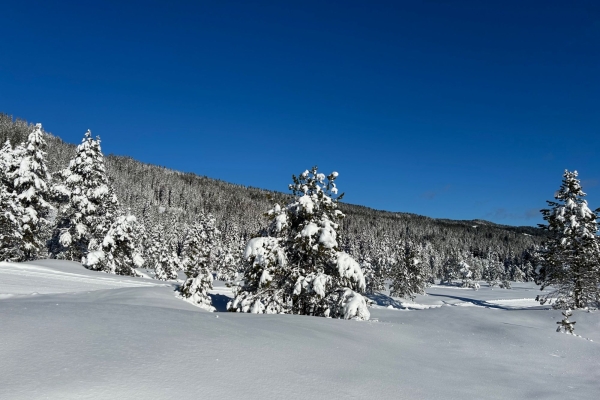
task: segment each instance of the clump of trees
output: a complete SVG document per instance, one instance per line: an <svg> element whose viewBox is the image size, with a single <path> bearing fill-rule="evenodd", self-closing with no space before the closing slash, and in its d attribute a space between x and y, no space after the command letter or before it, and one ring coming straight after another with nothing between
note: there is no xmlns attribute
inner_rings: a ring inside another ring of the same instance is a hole
<svg viewBox="0 0 600 400"><path fill-rule="evenodd" d="M14 147L7 139L0 151L0 206L0 256L3 261L28 261L47 257L79 261L89 268L122 275L138 275L135 269L143 264L137 232L138 227L134 216L125 214L119 204L107 177L99 138L93 139L89 130L66 168L51 177L46 158L46 141L47 135L43 133L41 123L28 127L30 131L26 141Z"/></svg>

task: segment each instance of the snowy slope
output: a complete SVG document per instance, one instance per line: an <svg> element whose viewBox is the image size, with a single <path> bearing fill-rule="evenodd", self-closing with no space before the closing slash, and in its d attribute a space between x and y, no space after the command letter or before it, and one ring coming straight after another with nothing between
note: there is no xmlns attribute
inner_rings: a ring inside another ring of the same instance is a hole
<svg viewBox="0 0 600 400"><path fill-rule="evenodd" d="M312 317L208 313L175 297L174 286L147 279L118 277L86 270L76 263L44 261L32 264L0 264L0 399L281 399L596 399L600 390L600 313L574 312L577 333L594 341L554 332L560 313L537 305L530 300L538 293L531 284L520 284L513 290L483 288L477 291L435 286L412 302L377 295L370 322L346 321ZM213 296L218 309L223 309L229 289L220 286Z"/></svg>

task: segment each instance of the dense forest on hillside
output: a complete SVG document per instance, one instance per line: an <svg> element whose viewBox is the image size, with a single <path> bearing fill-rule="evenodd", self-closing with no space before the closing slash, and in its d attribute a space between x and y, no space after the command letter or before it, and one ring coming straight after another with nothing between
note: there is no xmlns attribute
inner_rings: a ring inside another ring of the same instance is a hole
<svg viewBox="0 0 600 400"><path fill-rule="evenodd" d="M503 226L484 221L457 221L431 218L412 214L381 211L362 206L340 203L340 208L346 216L342 221L340 230L341 246L363 264L389 263L385 259L394 258L394 248L398 242L410 241L419 245L431 279L460 279L461 261L472 266L474 278L481 279L490 274L495 276L490 280L532 280L535 261L535 249L544 238L544 232L536 228ZM184 227L193 223L202 212L212 214L222 235L235 234L237 242L244 243L265 225L265 212L271 208L272 202L287 203L292 196L288 194L228 183L220 180L143 163L129 157L109 155L105 158L106 170L111 184L122 207L131 211L147 229L162 227L183 235ZM75 153L76 145L63 142L59 137L46 133L48 171L54 176L68 165ZM32 128L28 122L0 113L0 144L8 140L13 144L25 142ZM289 171L296 174L302 171Z"/></svg>

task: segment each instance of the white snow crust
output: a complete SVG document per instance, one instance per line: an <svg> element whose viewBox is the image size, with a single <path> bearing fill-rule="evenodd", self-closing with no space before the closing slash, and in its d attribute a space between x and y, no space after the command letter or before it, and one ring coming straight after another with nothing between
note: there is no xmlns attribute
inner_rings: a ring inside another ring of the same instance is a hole
<svg viewBox="0 0 600 400"><path fill-rule="evenodd" d="M371 321L341 320L306 316L208 312L176 297L174 285L149 279L115 276L84 269L79 263L48 260L24 264L0 262L0 399L196 399L201 398L280 399L596 399L600 389L600 312L573 312L578 337L555 332L556 322L563 318L559 312L531 301L540 291L531 283L515 283L512 290L490 288L484 283L479 291L461 290L440 285L428 289L428 295L417 296L412 303L380 293L369 297L376 303L370 310ZM232 292L218 281L211 297L219 312ZM347 312L360 310L358 297L347 302Z"/></svg>

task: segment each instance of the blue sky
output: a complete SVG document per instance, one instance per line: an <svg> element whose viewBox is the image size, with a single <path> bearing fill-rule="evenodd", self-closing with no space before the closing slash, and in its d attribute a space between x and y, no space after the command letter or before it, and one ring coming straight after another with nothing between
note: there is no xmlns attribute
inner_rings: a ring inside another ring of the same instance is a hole
<svg viewBox="0 0 600 400"><path fill-rule="evenodd" d="M508 225L534 225L542 221L538 211L559 187L563 169L578 169L592 209L600 205L600 3L595 1L388 1L215 1L37 2L1 0L0 111L35 122L69 142L78 143L87 129L102 137L104 152L131 156L142 161L245 185L285 191L292 175L317 164L323 172L339 171L339 190L346 192L345 201L380 209L455 219L485 219Z"/></svg>

